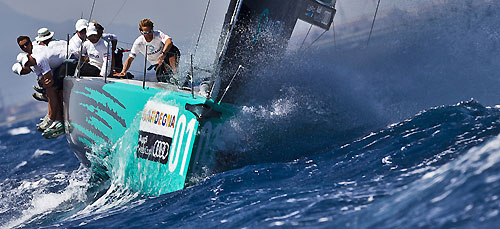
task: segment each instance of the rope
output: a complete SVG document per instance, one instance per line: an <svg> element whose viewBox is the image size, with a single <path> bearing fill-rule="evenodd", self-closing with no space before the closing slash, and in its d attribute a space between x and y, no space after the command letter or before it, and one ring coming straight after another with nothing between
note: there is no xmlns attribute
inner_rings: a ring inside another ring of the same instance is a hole
<svg viewBox="0 0 500 229"><path fill-rule="evenodd" d="M129 0L125 0L119 9L110 22L111 23L108 23L107 27L111 25L114 21L118 15L121 11L124 6L127 2Z"/></svg>
<svg viewBox="0 0 500 229"><path fill-rule="evenodd" d="M312 28L312 23L305 37L304 38L304 39L299 49L300 50L301 50L304 44L307 37L308 37L309 33L310 32Z"/></svg>
<svg viewBox="0 0 500 229"><path fill-rule="evenodd" d="M325 30L324 32L319 35L321 36L319 36L309 45L307 49L308 49L313 46L313 44L321 38L328 30Z"/></svg>
<svg viewBox="0 0 500 229"><path fill-rule="evenodd" d="M202 33L202 29L203 30L206 18L209 8L210 4L210 0L208 0L207 6L205 12L204 16L200 30L197 40L194 51L194 54L192 55L196 55L197 47L198 49L200 38Z"/></svg>
<svg viewBox="0 0 500 229"><path fill-rule="evenodd" d="M381 0L378 0L378 2L375 13L372 23L368 39L366 47L367 45L368 47L371 37L375 22L379 7Z"/></svg>

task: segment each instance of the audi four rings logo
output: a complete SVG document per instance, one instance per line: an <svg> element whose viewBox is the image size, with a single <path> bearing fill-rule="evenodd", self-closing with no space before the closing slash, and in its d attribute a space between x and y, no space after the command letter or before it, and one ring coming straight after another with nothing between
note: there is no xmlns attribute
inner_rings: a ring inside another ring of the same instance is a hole
<svg viewBox="0 0 500 229"><path fill-rule="evenodd" d="M152 151L152 156L160 161L164 161L167 159L170 145L166 142L157 140L154 145Z"/></svg>
<svg viewBox="0 0 500 229"><path fill-rule="evenodd" d="M153 134L148 132L140 131L138 145L136 154L138 158L142 158L148 160L163 163L161 164L166 164L168 161L169 152L171 143L172 143L172 139L167 137Z"/></svg>

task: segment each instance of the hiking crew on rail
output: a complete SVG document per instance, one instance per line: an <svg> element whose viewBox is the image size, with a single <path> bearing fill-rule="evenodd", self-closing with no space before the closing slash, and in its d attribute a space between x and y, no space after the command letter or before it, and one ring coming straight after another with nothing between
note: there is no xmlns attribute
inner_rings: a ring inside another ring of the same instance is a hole
<svg viewBox="0 0 500 229"><path fill-rule="evenodd" d="M17 43L23 52L18 54L16 63L12 67L13 72L19 75L24 75L34 72L37 76L38 86L33 87L37 92L32 95L36 100L48 102L48 113L40 121L37 128L45 138L56 138L64 133L63 100L63 81L66 74L75 75L78 69L80 77L99 77L106 76L116 78L134 78L128 71L132 62L138 53L142 53L155 68L158 82L171 82L176 80L171 76L177 73L180 55L180 51L173 43L171 37L158 30L154 31L153 23L149 18L139 21L139 30L142 35L137 38L133 44L130 54L123 65L121 60L124 49L116 49L117 41L117 35L103 33L104 29L97 21L89 22L84 19L79 19L75 25L76 32L69 42L62 40L53 40L54 33L47 28L41 28L37 31L36 44L27 36L21 36L17 37ZM81 61L80 68L76 65Z"/></svg>

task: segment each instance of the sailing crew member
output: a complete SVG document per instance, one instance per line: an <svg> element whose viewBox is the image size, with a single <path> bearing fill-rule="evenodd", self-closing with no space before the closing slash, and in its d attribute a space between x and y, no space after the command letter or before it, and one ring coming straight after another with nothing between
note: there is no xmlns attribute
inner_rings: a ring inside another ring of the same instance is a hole
<svg viewBox="0 0 500 229"><path fill-rule="evenodd" d="M38 77L39 82L46 91L48 99L49 118L46 129L43 131L42 136L48 139L55 138L63 134L64 134L63 115L62 79L53 76L49 62L48 53L50 48L46 47L43 47L33 54L21 53L17 56L18 63L14 64L13 69L14 72L20 75L27 74L26 68L32 68Z"/></svg>
<svg viewBox="0 0 500 229"><path fill-rule="evenodd" d="M68 75L73 75L76 67L76 64L69 63L68 65L62 64L66 57L66 45L56 45L47 47L42 45L34 45L29 37L25 36L20 36L17 38L17 42L21 50L28 54L33 54L46 56L48 59L49 66L52 70L52 75L56 80L61 82L61 90L62 88L62 81L65 76L66 72L66 66L68 68ZM37 126L39 131L42 131L46 129L50 123L49 120L49 116L51 116L51 109L49 109L49 113L45 117ZM32 70L28 67L21 66L21 71L17 74L24 75L30 73ZM35 87L34 89L38 92L42 93L42 89ZM39 80L38 84L43 88L43 84ZM37 92L34 96L41 96ZM42 97L39 99L48 99L47 97ZM61 94L61 102L62 100L62 92ZM66 43L65 41L62 42Z"/></svg>
<svg viewBox="0 0 500 229"><path fill-rule="evenodd" d="M86 39L86 29L88 26L88 21L85 19L80 19L76 22L75 27L76 31L74 35L70 40L69 43L69 49L71 57L70 58L74 59L78 59L80 54L82 44Z"/></svg>
<svg viewBox="0 0 500 229"><path fill-rule="evenodd" d="M35 39L37 43L37 44L41 45L48 46L48 45L52 39L54 35L54 32L49 31L49 29L47 28L40 28L37 33L38 34L36 38Z"/></svg>
<svg viewBox="0 0 500 229"><path fill-rule="evenodd" d="M108 34L104 37L103 34L104 28L96 22L91 22L88 27L86 32L87 40L83 44L83 54L87 54L89 63L84 63L80 71L81 71L80 75L85 76L91 76L95 77L108 75L109 77L112 72L113 66L113 56L112 54L114 50L112 46L116 46L116 36Z"/></svg>
<svg viewBox="0 0 500 229"><path fill-rule="evenodd" d="M62 41L54 41L53 40L54 44L50 43L51 45L46 46L42 45L37 45L32 43L30 38L26 36L20 36L17 38L17 42L22 51L27 52L25 53L31 54L38 53L39 51L44 53L44 55L47 55L49 59L49 64L52 69L56 69L61 66L61 65L66 58L67 54L67 48L66 41L60 40ZM70 66L68 70L72 76L74 69Z"/></svg>
<svg viewBox="0 0 500 229"><path fill-rule="evenodd" d="M134 42L129 56L126 60L120 73L115 74L115 76L120 77L125 76L128 69L130 68L131 64L139 52L146 56L145 52L147 52L147 59L152 65L156 65L156 75L159 82L165 82L167 81L166 77L161 77L165 75L172 75L177 73L177 71L180 55L180 51L173 43L171 37L158 30L153 30L154 26L152 21L149 19L144 19L139 22L139 30L142 35L137 38Z"/></svg>

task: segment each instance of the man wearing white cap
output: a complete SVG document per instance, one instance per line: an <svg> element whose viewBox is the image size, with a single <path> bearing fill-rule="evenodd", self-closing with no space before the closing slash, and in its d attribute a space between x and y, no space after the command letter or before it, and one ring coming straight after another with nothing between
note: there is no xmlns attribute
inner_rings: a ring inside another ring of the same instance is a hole
<svg viewBox="0 0 500 229"><path fill-rule="evenodd" d="M39 82L46 91L48 99L49 118L48 127L42 134L45 138L54 138L64 134L63 117L62 81L63 80L58 79L52 75L48 57L41 52L32 54L24 53L20 53L17 58L18 63L13 66L13 71L18 74L21 75L26 73L26 68L32 68L38 77Z"/></svg>
<svg viewBox="0 0 500 229"><path fill-rule="evenodd" d="M88 21L85 19L80 19L76 22L75 26L76 32L74 36L70 39L69 43L69 47L71 58L79 58L81 47L83 41L86 40L86 29L88 25Z"/></svg>
<svg viewBox="0 0 500 229"><path fill-rule="evenodd" d="M111 43L116 43L116 36L111 36L103 37L103 33L104 28L95 22L91 22L87 28L87 40L83 44L83 53L87 55L89 59L89 63L85 63L81 68L81 76L92 76L96 77L101 76L110 75L114 66L113 61L113 54L112 56L114 45Z"/></svg>

